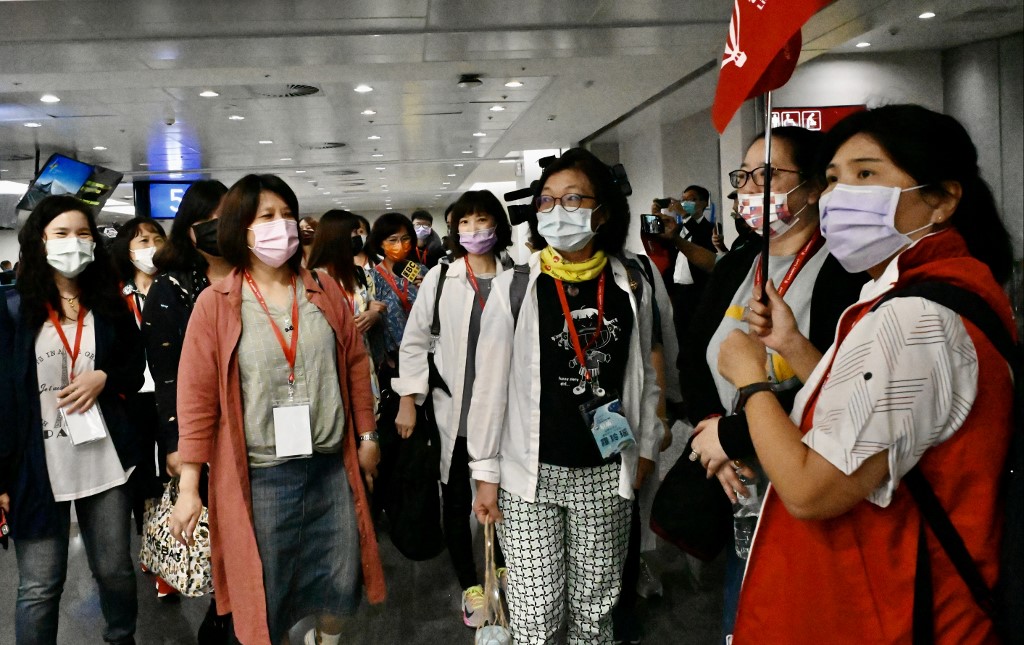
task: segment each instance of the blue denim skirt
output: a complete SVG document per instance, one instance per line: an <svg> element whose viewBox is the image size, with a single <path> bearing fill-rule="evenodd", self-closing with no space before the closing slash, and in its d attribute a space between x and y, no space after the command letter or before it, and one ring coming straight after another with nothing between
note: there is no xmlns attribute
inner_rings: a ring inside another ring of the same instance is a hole
<svg viewBox="0 0 1024 645"><path fill-rule="evenodd" d="M261 560L271 642L278 643L295 623L308 616L329 615L341 617L353 614L361 600L359 585L361 566L358 529L352 496L341 455L316 453L312 457L291 460L277 466L250 469L251 493L256 540Z"/></svg>

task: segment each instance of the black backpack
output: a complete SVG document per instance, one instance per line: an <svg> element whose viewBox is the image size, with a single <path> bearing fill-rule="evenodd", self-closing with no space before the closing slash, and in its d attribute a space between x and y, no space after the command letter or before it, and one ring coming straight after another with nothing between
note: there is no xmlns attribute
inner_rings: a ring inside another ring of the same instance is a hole
<svg viewBox="0 0 1024 645"><path fill-rule="evenodd" d="M1021 349L996 313L978 294L945 282L923 282L887 293L873 306L872 311L891 298L920 297L944 306L970 321L985 335L1010 365L1014 377L1013 432L1004 473L1003 489L1006 493L1004 531L1000 552L1000 573L995 589L988 588L956 527L952 523L929 483L916 465L902 480L918 506L923 519L919 534L913 615L913 645L928 645L935 643L931 567L925 542L925 523L930 528L978 604L994 622L997 632L1005 643L1024 643L1024 572L1022 568L1022 548L1024 540L1024 424Z"/></svg>

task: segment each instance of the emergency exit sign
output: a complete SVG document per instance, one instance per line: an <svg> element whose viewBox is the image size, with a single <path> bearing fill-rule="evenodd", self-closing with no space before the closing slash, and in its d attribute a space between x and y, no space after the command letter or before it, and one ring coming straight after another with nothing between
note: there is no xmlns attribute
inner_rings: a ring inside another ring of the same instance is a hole
<svg viewBox="0 0 1024 645"><path fill-rule="evenodd" d="M772 127L792 126L805 128L814 131L827 131L838 122L850 114L867 109L865 105L850 105L846 106L781 107L772 110Z"/></svg>

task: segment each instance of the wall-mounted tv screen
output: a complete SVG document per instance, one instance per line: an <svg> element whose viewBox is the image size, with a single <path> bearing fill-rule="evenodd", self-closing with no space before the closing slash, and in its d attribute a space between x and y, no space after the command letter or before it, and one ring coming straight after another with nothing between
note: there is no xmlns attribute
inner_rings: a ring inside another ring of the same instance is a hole
<svg viewBox="0 0 1024 645"><path fill-rule="evenodd" d="M84 163L60 154L52 154L30 185L28 190L17 205L18 210L31 210L44 198L51 195L72 195L99 211L110 196L123 177L122 173L109 169Z"/></svg>
<svg viewBox="0 0 1024 645"><path fill-rule="evenodd" d="M136 216L151 217L155 219L173 219L176 215L180 203L185 193L191 186L193 182L171 181L135 181L133 185Z"/></svg>

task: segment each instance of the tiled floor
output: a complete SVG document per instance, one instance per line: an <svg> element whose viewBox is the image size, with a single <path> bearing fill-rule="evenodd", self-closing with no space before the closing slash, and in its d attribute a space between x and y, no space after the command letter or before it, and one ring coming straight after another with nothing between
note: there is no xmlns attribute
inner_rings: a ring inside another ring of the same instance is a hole
<svg viewBox="0 0 1024 645"><path fill-rule="evenodd" d="M375 607L363 606L351 624L351 632L343 639L344 643L399 643L403 645L473 643L473 632L462 625L459 610L460 593L446 553L430 561L417 563L406 560L394 549L385 534L380 541L390 596L386 603ZM723 559L705 567L700 574L701 584L696 588L687 559L670 547L662 547L657 554L661 562L664 597L641 602L639 613L645 632L644 644L711 645L719 641ZM138 573L139 617L136 638L139 645L172 645L195 643L195 634L208 606L206 599L184 599L174 602L157 601L150 578ZM70 553L69 573L61 605L59 644L101 644L102 619L94 583L87 566L81 540L74 537ZM13 621L18 571L13 550L0 553L0 645L14 644Z"/></svg>

